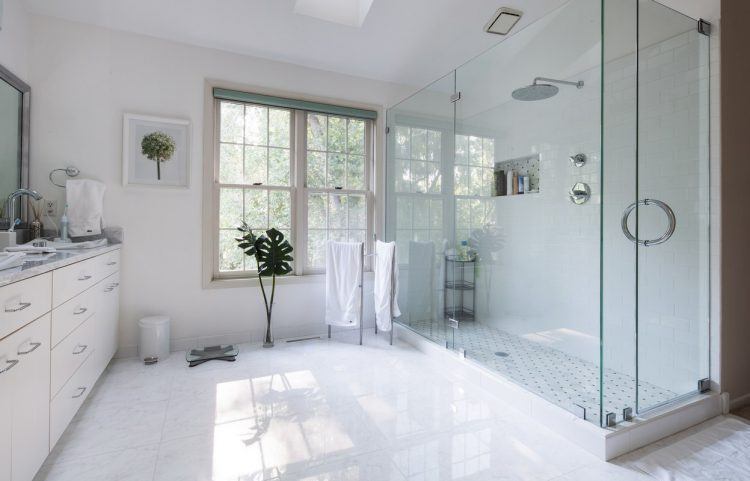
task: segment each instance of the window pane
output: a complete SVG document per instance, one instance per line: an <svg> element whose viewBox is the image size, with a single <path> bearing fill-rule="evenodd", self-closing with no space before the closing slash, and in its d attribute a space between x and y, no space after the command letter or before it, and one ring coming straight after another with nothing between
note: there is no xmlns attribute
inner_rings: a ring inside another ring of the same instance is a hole
<svg viewBox="0 0 750 481"><path fill-rule="evenodd" d="M327 118L325 115L311 114L307 114L307 150L318 150L322 151L326 150L327 140L326 129L327 131Z"/></svg>
<svg viewBox="0 0 750 481"><path fill-rule="evenodd" d="M270 146L289 148L290 146L290 124L291 112L287 110L275 109L269 109L269 138L268 142Z"/></svg>
<svg viewBox="0 0 750 481"><path fill-rule="evenodd" d="M454 168L454 183L455 195L469 195L469 176L468 167L464 166L456 165Z"/></svg>
<svg viewBox="0 0 750 481"><path fill-rule="evenodd" d="M329 188L333 188L338 187L342 188L346 185L345 178L346 156L343 154L328 154L327 175L328 173L327 186Z"/></svg>
<svg viewBox="0 0 750 481"><path fill-rule="evenodd" d="M238 188L222 188L220 192L220 205L219 228L236 228L241 222L243 218L243 190Z"/></svg>
<svg viewBox="0 0 750 481"><path fill-rule="evenodd" d="M328 145L327 150L331 152L346 152L346 147L347 121L345 118L333 117L328 117Z"/></svg>
<svg viewBox="0 0 750 481"><path fill-rule="evenodd" d="M442 204L442 200L430 200L430 228L434 229L438 229L442 230L442 210L443 212Z"/></svg>
<svg viewBox="0 0 750 481"><path fill-rule="evenodd" d="M329 208L328 227L331 229L347 229L347 196L343 195L333 194L329 196Z"/></svg>
<svg viewBox="0 0 750 481"><path fill-rule="evenodd" d="M485 167L494 168L494 140L485 138L483 141L483 148L482 152L483 158L483 163Z"/></svg>
<svg viewBox="0 0 750 481"><path fill-rule="evenodd" d="M307 152L307 186L311 188L324 188L326 185L326 154L322 152Z"/></svg>
<svg viewBox="0 0 750 481"><path fill-rule="evenodd" d="M226 102L220 102L220 142L243 143L244 116L244 105Z"/></svg>
<svg viewBox="0 0 750 481"><path fill-rule="evenodd" d="M348 233L348 242L360 242L364 243L366 238L366 231L364 230L350 230Z"/></svg>
<svg viewBox="0 0 750 481"><path fill-rule="evenodd" d="M327 226L327 208L328 198L327 194L310 194L308 198L308 229L325 229Z"/></svg>
<svg viewBox="0 0 750 481"><path fill-rule="evenodd" d="M267 181L267 153L268 149L264 147L245 146L245 160L244 183L249 184L265 184Z"/></svg>
<svg viewBox="0 0 750 481"><path fill-rule="evenodd" d="M247 105L245 111L245 143L255 145L268 145L268 109L265 107Z"/></svg>
<svg viewBox="0 0 750 481"><path fill-rule="evenodd" d="M427 131L423 129L412 129L411 146L411 158L413 159L426 160L427 156Z"/></svg>
<svg viewBox="0 0 750 481"><path fill-rule="evenodd" d="M471 136L469 139L469 164L476 165L481 165L483 161L482 156L482 138L478 137Z"/></svg>
<svg viewBox="0 0 750 481"><path fill-rule="evenodd" d="M428 145L427 160L434 162L439 162L441 159L441 132L429 130L428 133Z"/></svg>
<svg viewBox="0 0 750 481"><path fill-rule="evenodd" d="M219 271L239 271L243 269L244 253L237 245L235 239L237 230L219 230Z"/></svg>
<svg viewBox="0 0 750 481"><path fill-rule="evenodd" d="M429 199L415 199L413 206L413 228L427 228L429 225Z"/></svg>
<svg viewBox="0 0 750 481"><path fill-rule="evenodd" d="M275 228L279 230L291 227L291 205L290 192L286 191L277 191L269 191L269 221L268 228Z"/></svg>
<svg viewBox="0 0 750 481"><path fill-rule="evenodd" d="M471 208L469 199L456 199L456 227L460 229L463 228L468 228L471 224Z"/></svg>
<svg viewBox="0 0 750 481"><path fill-rule="evenodd" d="M308 231L307 241L308 259L307 263L311 268L322 268L325 264L325 249L327 238L327 232L324 230L318 230L312 229Z"/></svg>
<svg viewBox="0 0 750 481"><path fill-rule="evenodd" d="M412 228L412 207L413 203L412 199L404 197L397 197L396 204L396 223L397 229L408 229Z"/></svg>
<svg viewBox="0 0 750 481"><path fill-rule="evenodd" d="M349 216L348 229L366 229L366 203L365 196L351 195L348 196Z"/></svg>
<svg viewBox="0 0 750 481"><path fill-rule="evenodd" d="M395 127L395 157L402 159L410 159L410 141L411 129L407 127Z"/></svg>
<svg viewBox="0 0 750 481"><path fill-rule="evenodd" d="M408 192L411 190L410 173L410 160L401 160L397 159L395 162L395 188L397 192Z"/></svg>
<svg viewBox="0 0 750 481"><path fill-rule="evenodd" d="M268 167L268 185L279 186L286 186L290 185L290 150L286 149L269 148Z"/></svg>
<svg viewBox="0 0 750 481"><path fill-rule="evenodd" d="M243 179L243 149L242 145L228 144L220 144L220 150L219 181L222 183L242 183Z"/></svg>
<svg viewBox="0 0 750 481"><path fill-rule="evenodd" d="M418 161L412 161L411 165L412 169L412 183L413 191L419 193L427 193L427 169L426 162Z"/></svg>
<svg viewBox="0 0 750 481"><path fill-rule="evenodd" d="M455 163L458 164L464 165L468 163L468 137L461 135L456 135L455 140L456 143L455 148L456 152L455 159Z"/></svg>
<svg viewBox="0 0 750 481"><path fill-rule="evenodd" d="M268 225L268 203L267 190L263 189L245 189L245 220L252 229L259 229L265 231Z"/></svg>
<svg viewBox="0 0 750 481"><path fill-rule="evenodd" d="M348 234L346 230L340 229L335 230L328 230L328 240L340 242L348 242Z"/></svg>
<svg viewBox="0 0 750 481"><path fill-rule="evenodd" d="M365 190L365 157L360 155L349 155L347 161L347 188L353 190Z"/></svg>
<svg viewBox="0 0 750 481"><path fill-rule="evenodd" d="M470 177L469 184L469 191L470 195L479 196L483 195L483 168L479 167L470 167L469 170Z"/></svg>
<svg viewBox="0 0 750 481"><path fill-rule="evenodd" d="M428 193L441 193L441 181L440 164L433 162L429 162L425 164L426 173L426 188Z"/></svg>
<svg viewBox="0 0 750 481"><path fill-rule="evenodd" d="M352 154L364 155L365 151L365 121L350 119L348 126L347 153L348 152Z"/></svg>

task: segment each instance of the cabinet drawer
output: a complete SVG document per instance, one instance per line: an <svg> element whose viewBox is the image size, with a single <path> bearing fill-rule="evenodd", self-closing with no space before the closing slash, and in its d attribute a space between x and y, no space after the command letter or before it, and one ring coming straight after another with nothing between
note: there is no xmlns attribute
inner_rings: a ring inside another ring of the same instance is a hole
<svg viewBox="0 0 750 481"><path fill-rule="evenodd" d="M85 321L77 328L57 345L53 349L51 355L51 395L54 397L71 376L91 354L96 349L94 345L96 334L95 316Z"/></svg>
<svg viewBox="0 0 750 481"><path fill-rule="evenodd" d="M94 359L94 356L89 356L71 378L53 398L50 404L50 450L53 448L78 410L89 394L95 383L97 378Z"/></svg>
<svg viewBox="0 0 750 481"><path fill-rule="evenodd" d="M106 277L119 271L120 269L120 250L118 249L102 255L96 258L100 262L102 277Z"/></svg>
<svg viewBox="0 0 750 481"><path fill-rule="evenodd" d="M81 293L95 284L103 278L101 271L101 261L96 257L87 259L53 271L53 284L52 288L53 300L53 307L57 307L77 295Z"/></svg>
<svg viewBox="0 0 750 481"><path fill-rule="evenodd" d="M0 288L0 339L11 333L51 310L52 284L52 273L47 273L4 286Z"/></svg>
<svg viewBox="0 0 750 481"><path fill-rule="evenodd" d="M52 314L51 340L52 346L56 346L60 342L86 320L94 314L98 305L97 298L100 294L97 285L74 297L60 306L53 309Z"/></svg>

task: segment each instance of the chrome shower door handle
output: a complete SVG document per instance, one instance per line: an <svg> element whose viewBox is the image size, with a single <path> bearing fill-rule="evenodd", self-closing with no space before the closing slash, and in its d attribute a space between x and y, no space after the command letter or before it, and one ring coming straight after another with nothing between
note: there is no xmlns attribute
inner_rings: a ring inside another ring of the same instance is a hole
<svg viewBox="0 0 750 481"><path fill-rule="evenodd" d="M662 201L648 198L640 201L634 202L627 207L623 212L621 220L621 225L622 231L626 238L631 241L645 247L661 244L669 240L674 233L676 228L676 217L669 205ZM639 240L631 234L627 224L630 213L639 205L647 206L650 205L655 205L662 209L668 219L668 226L665 232L659 237L655 239L645 240Z"/></svg>

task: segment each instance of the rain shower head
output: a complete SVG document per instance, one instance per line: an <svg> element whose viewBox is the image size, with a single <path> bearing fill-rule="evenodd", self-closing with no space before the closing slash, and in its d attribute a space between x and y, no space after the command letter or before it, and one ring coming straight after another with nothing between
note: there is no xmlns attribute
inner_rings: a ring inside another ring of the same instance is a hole
<svg viewBox="0 0 750 481"><path fill-rule="evenodd" d="M559 91L559 87L550 84L553 83L576 86L579 89L583 88L585 82L581 81L573 82L548 78L536 77L532 84L515 90L511 93L513 98L520 101L533 101L542 100L555 96ZM539 83L541 82L549 82L547 83Z"/></svg>

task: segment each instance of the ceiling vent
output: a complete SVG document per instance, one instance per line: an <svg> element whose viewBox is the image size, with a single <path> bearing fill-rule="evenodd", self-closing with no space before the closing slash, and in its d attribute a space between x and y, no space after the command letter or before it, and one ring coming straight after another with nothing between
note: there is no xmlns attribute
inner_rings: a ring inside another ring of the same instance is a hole
<svg viewBox="0 0 750 481"><path fill-rule="evenodd" d="M500 7L495 13L487 24L485 25L484 30L489 33L503 35L507 35L510 31L520 19L523 13L521 11L506 7Z"/></svg>

